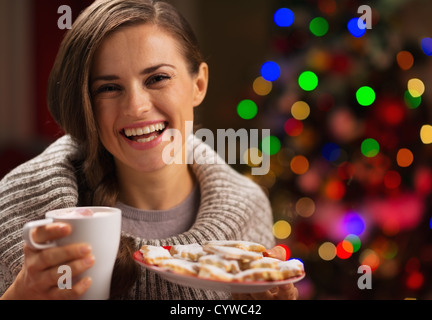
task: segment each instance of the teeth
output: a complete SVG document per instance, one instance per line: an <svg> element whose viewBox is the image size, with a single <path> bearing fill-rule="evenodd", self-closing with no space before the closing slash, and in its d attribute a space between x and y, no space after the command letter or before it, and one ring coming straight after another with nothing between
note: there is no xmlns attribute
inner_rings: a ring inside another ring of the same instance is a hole
<svg viewBox="0 0 432 320"><path fill-rule="evenodd" d="M157 136L152 136L148 138L138 139L137 142L140 143L144 143L149 142L155 139L156 137Z"/></svg>
<svg viewBox="0 0 432 320"><path fill-rule="evenodd" d="M146 126L141 128L137 128L125 129L124 132L127 137L137 136L145 134L148 134L165 129L165 123L161 122L163 123L159 123L152 125ZM137 142L139 142L142 140L147 140L145 139L141 139ZM154 138L150 140L150 141L154 139ZM146 139L151 139L149 138L148 138Z"/></svg>

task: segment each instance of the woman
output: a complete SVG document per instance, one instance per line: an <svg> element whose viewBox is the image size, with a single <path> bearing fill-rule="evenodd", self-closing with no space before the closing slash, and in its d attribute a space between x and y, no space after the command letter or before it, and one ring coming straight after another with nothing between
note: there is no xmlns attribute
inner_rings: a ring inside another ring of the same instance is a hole
<svg viewBox="0 0 432 320"><path fill-rule="evenodd" d="M192 31L186 21L167 3L148 0L97 0L80 15L62 43L49 80L48 103L52 115L66 133L39 156L15 169L2 180L0 187L0 293L4 299L77 299L91 284L91 279L84 278L69 290L60 290L57 286L57 266L67 263L72 269L72 274L79 274L91 267L94 261L91 251L84 243L37 251L22 245L21 230L25 222L42 218L46 211L63 207L90 205L116 206L123 210L122 240L112 282L112 298L129 299L230 299L230 293L185 288L165 281L153 273L140 269L132 259L132 253L144 244L163 245L198 243L212 239L233 239L256 241L270 248L274 245L271 229L272 217L269 202L259 187L224 164L206 164L205 157L215 157L214 151L195 138L187 128L186 123L193 120L193 110L204 100L208 82L208 67L202 58ZM170 142L163 138L169 128L181 132L181 149L183 153L201 147L194 164L165 163L163 153ZM43 242L65 236L71 231L68 225L56 223L36 229L35 240ZM237 298L296 298L298 292L292 285L257 295L233 296Z"/></svg>

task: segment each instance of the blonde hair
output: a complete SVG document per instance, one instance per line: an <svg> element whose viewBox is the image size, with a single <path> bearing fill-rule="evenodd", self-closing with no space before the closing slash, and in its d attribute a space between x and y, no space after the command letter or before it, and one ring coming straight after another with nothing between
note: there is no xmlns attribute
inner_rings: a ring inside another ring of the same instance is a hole
<svg viewBox="0 0 432 320"><path fill-rule="evenodd" d="M188 65L191 74L196 74L203 60L197 41L191 28L187 22L175 8L166 2L151 0L97 0L82 12L66 35L62 42L49 78L47 99L49 109L53 117L63 130L77 141L83 155L83 161L78 180L80 184L81 203L88 205L95 205L114 206L119 192L116 179L114 163L112 156L104 147L99 138L97 125L94 114L89 86L90 71L95 53L106 37L120 28L138 24L149 23L157 25L172 35L178 42ZM111 291L112 297L120 296L133 285L138 276L137 266L132 259L132 255L135 249L133 239L122 237L119 252L114 270Z"/></svg>
<svg viewBox="0 0 432 320"><path fill-rule="evenodd" d="M94 54L106 37L120 28L143 23L156 24L172 35L179 43L191 73L196 74L203 59L195 36L189 24L179 12L171 5L163 1L147 0L97 0L83 11L63 40L50 75L48 85L48 107L53 117L63 130L74 138L81 145L84 156L83 176L87 190L85 202L95 205L114 205L118 194L112 157L101 144L98 134L97 125L94 115L89 87L90 72Z"/></svg>

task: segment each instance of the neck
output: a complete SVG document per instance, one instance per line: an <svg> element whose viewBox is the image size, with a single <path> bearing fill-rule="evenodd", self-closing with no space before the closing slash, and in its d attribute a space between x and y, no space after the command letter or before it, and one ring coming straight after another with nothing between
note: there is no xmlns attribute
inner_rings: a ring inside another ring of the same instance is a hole
<svg viewBox="0 0 432 320"><path fill-rule="evenodd" d="M118 199L125 204L143 210L165 210L173 208L183 202L192 191L195 183L194 177L188 166L184 164L180 165L173 164L164 167L154 172L145 173L129 172L118 172L118 179L121 191Z"/></svg>

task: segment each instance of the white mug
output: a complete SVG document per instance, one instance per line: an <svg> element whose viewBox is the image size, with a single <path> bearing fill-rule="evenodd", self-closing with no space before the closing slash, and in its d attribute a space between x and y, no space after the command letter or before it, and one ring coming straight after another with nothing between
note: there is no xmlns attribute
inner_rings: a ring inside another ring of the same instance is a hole
<svg viewBox="0 0 432 320"><path fill-rule="evenodd" d="M112 274L119 246L121 234L121 210L113 207L74 207L70 208L53 210L46 213L46 219L28 222L24 225L23 232L23 236L26 243L31 247L37 249L44 249L56 246L61 246L74 243L86 243L91 246L92 253L95 258L95 262L93 266L77 277L72 276L74 282L86 276L92 277L92 284L80 299L85 300L104 300L109 299ZM35 242L32 237L32 230L37 227L52 223L54 222L62 222L70 224L72 228L71 234L55 241L41 244Z"/></svg>

